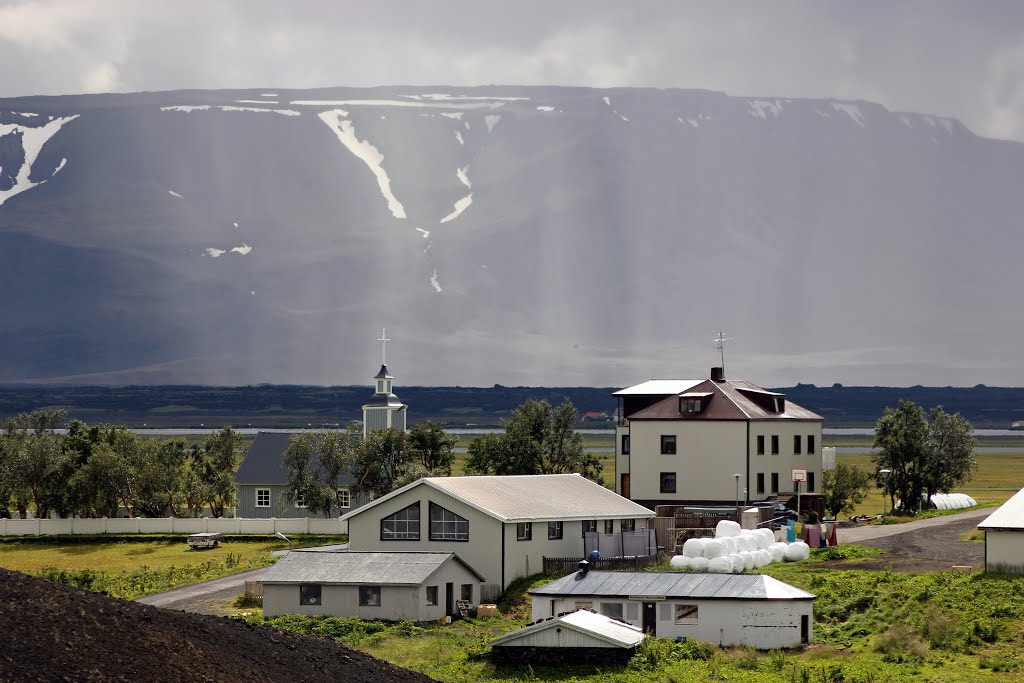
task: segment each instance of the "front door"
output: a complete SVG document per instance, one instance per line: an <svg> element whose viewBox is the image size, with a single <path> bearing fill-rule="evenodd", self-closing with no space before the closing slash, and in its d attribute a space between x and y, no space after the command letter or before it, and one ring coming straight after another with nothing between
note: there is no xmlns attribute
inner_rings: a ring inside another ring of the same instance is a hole
<svg viewBox="0 0 1024 683"><path fill-rule="evenodd" d="M801 615L801 644L809 644L810 617L807 615Z"/></svg>
<svg viewBox="0 0 1024 683"><path fill-rule="evenodd" d="M620 494L623 498L630 499L630 473L622 473L621 476Z"/></svg>
<svg viewBox="0 0 1024 683"><path fill-rule="evenodd" d="M656 636L656 603L652 602L643 602L642 627L643 631L650 634L652 636Z"/></svg>
<svg viewBox="0 0 1024 683"><path fill-rule="evenodd" d="M454 583L445 583L445 612L446 616L452 616L454 613L454 604L453 600L454 588Z"/></svg>

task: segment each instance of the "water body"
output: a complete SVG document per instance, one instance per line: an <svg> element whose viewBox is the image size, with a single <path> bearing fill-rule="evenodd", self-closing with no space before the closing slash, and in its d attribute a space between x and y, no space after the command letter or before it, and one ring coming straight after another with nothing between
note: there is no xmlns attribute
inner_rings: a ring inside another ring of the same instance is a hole
<svg viewBox="0 0 1024 683"><path fill-rule="evenodd" d="M976 447L973 452L980 453L1021 453L1023 449L1020 447ZM835 449L837 454L863 454L865 455L877 453L879 449L874 448L854 447L836 447Z"/></svg>

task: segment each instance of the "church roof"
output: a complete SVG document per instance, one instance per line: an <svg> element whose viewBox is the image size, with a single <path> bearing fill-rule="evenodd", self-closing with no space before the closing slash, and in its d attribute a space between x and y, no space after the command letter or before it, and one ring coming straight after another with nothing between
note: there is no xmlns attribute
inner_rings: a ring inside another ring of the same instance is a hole
<svg viewBox="0 0 1024 683"><path fill-rule="evenodd" d="M235 474L235 484L251 484L282 485L287 484L288 471L283 462L282 455L287 450L292 433L284 432L259 432ZM347 485L354 484L355 478L345 474L340 483Z"/></svg>
<svg viewBox="0 0 1024 683"><path fill-rule="evenodd" d="M393 376L389 374L386 364L382 364L380 371L375 375L374 379L393 379Z"/></svg>
<svg viewBox="0 0 1024 683"><path fill-rule="evenodd" d="M367 401L362 408L389 407L399 408L404 406L401 400L393 393L388 394L378 393L374 393Z"/></svg>

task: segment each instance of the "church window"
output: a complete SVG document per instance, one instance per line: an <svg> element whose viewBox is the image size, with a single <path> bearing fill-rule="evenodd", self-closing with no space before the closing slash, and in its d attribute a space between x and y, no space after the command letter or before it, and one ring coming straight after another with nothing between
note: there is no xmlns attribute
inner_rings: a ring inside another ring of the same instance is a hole
<svg viewBox="0 0 1024 683"><path fill-rule="evenodd" d="M469 541L469 524L468 520L452 512L441 506L430 502L430 531L429 538L433 541Z"/></svg>
<svg viewBox="0 0 1024 683"><path fill-rule="evenodd" d="M271 490L268 488L258 488L255 493L256 495L256 500L255 507L266 508L270 507L271 501Z"/></svg>
<svg viewBox="0 0 1024 683"><path fill-rule="evenodd" d="M381 540L411 540L416 541L420 540L420 505L418 501L409 506L381 519L380 525Z"/></svg>

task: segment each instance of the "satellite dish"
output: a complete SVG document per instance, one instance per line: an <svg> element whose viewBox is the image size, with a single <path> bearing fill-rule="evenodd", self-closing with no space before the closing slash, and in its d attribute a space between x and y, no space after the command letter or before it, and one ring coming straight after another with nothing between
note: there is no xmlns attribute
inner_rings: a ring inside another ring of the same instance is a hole
<svg viewBox="0 0 1024 683"><path fill-rule="evenodd" d="M278 531L279 532L275 532L275 536L278 538L287 542L291 541L282 533Z"/></svg>

